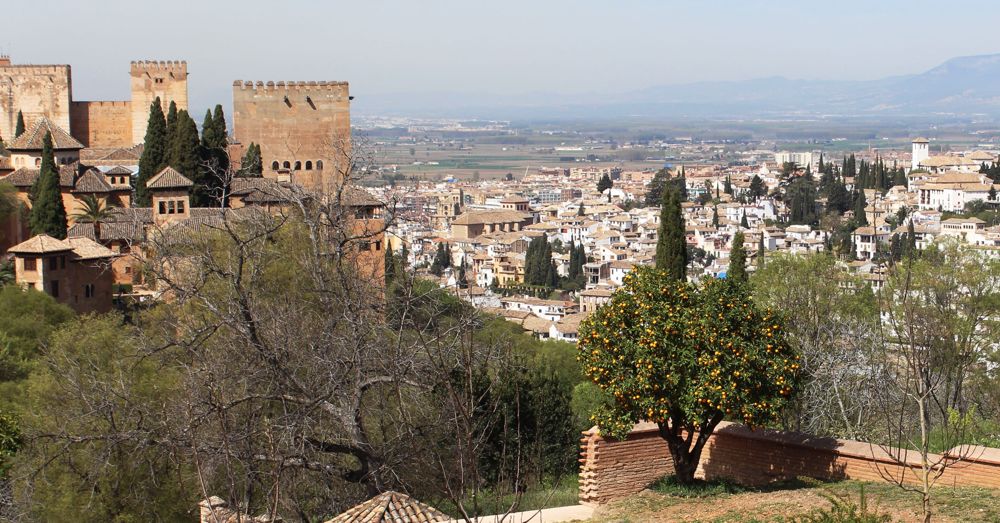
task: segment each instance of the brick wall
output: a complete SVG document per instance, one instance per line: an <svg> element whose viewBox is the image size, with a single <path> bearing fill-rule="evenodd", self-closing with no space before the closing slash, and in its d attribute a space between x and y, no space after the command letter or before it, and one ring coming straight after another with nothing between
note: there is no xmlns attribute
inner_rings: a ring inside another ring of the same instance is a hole
<svg viewBox="0 0 1000 523"><path fill-rule="evenodd" d="M879 470L906 475L911 481L915 478L893 462L883 449L861 442L765 430L752 431L744 426L723 422L712 436L703 453L697 476L708 479L727 478L743 484L760 484L802 476L824 479L852 479L883 482ZM641 423L636 425L628 437L621 441L601 438L596 428L585 433L581 441L580 502L586 504L602 504L638 493L659 478L672 472L672 462L666 443L659 436L655 424ZM948 469L938 484L956 486L981 486L1000 489L1000 449L977 447L963 452L969 459ZM918 455L909 457L914 462Z"/></svg>

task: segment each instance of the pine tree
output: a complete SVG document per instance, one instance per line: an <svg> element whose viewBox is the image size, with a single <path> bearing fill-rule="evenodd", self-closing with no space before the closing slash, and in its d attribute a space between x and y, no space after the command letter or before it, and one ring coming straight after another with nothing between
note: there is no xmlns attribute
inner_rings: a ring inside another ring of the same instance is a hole
<svg viewBox="0 0 1000 523"><path fill-rule="evenodd" d="M16 138L22 135L26 130L25 126L25 122L22 111L19 109L17 116L16 124L14 133L14 137Z"/></svg>
<svg viewBox="0 0 1000 523"><path fill-rule="evenodd" d="M686 232L680 202L675 190L667 190L664 195L664 199L661 209L656 256L656 268L667 272L670 278L682 281L686 280L687 257Z"/></svg>
<svg viewBox="0 0 1000 523"><path fill-rule="evenodd" d="M750 186L749 188L750 196L755 203L759 199L767 195L767 190L762 180L756 173L751 180Z"/></svg>
<svg viewBox="0 0 1000 523"><path fill-rule="evenodd" d="M733 237L731 250L729 267L727 271L727 278L737 282L743 283L747 283L746 260L746 254L744 244L744 236L742 232L737 232Z"/></svg>
<svg viewBox="0 0 1000 523"><path fill-rule="evenodd" d="M602 194L613 187L613 183L611 179L608 174L604 174L597 184L597 191ZM609 191L608 197L608 201L611 202L611 195Z"/></svg>
<svg viewBox="0 0 1000 523"><path fill-rule="evenodd" d="M46 234L58 239L66 238L68 225L66 211L63 203L59 180L59 171L55 164L53 153L52 135L47 131L44 136L41 163L37 181L37 189L30 213L29 224L33 235Z"/></svg>
<svg viewBox="0 0 1000 523"><path fill-rule="evenodd" d="M139 163L139 171L135 183L137 206L150 206L150 195L146 189L146 182L155 175L164 167L167 156L166 141L166 122L158 96L151 104L143 150Z"/></svg>
<svg viewBox="0 0 1000 523"><path fill-rule="evenodd" d="M857 226L864 226L868 225L866 210L867 204L865 194L863 189L859 189L856 194L853 208L854 212L854 221Z"/></svg>
<svg viewBox="0 0 1000 523"><path fill-rule="evenodd" d="M661 206L662 202L664 188L669 184L669 171L665 168L657 171L648 186L645 199L646 206L650 207L655 206Z"/></svg>

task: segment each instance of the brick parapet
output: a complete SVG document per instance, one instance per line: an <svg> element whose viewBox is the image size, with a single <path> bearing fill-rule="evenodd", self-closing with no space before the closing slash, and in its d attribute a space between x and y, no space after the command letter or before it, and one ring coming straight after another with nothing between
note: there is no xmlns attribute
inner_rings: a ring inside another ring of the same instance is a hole
<svg viewBox="0 0 1000 523"><path fill-rule="evenodd" d="M697 475L705 479L726 478L743 484L756 485L803 476L826 480L851 479L870 481L884 481L884 474L901 476L910 482L916 480L911 471L895 462L892 455L903 455L894 449L889 450L865 442L815 437L794 433L766 430L752 430L741 425L722 423L711 437L703 453ZM602 504L638 493L659 478L672 472L672 461L667 445L660 437L654 424L643 423L637 425L624 441L603 438L596 427L585 433L581 441L580 502L589 505ZM947 469L939 482L944 485L1000 488L1000 449L977 447L961 447L944 454L964 457L962 461ZM918 464L918 457L915 453L905 457L910 464Z"/></svg>

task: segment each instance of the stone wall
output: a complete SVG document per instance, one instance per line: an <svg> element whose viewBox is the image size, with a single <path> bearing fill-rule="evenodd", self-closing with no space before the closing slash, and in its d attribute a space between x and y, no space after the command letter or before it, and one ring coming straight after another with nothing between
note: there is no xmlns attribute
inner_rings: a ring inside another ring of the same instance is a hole
<svg viewBox="0 0 1000 523"><path fill-rule="evenodd" d="M132 134L132 112L131 103L127 101L73 101L71 107L72 134L87 147L104 148L125 148L130 147L143 139L134 140Z"/></svg>
<svg viewBox="0 0 1000 523"><path fill-rule="evenodd" d="M341 181L338 175L350 154L350 102L349 87L346 82L250 82L236 81L233 85L233 118L235 140L246 146L253 142L260 146L263 163L263 176L271 178L286 178L313 190L326 190Z"/></svg>
<svg viewBox="0 0 1000 523"><path fill-rule="evenodd" d="M71 69L69 65L0 65L0 137L9 142L14 136L18 111L22 111L28 129L33 122L44 116L68 132L71 128L70 121L71 104L72 100Z"/></svg>
<svg viewBox="0 0 1000 523"><path fill-rule="evenodd" d="M188 109L187 66L186 61L133 61L130 65L131 111L131 142L128 146L144 141L151 103L159 96L165 114L171 101L175 102L178 109ZM200 115L191 115L197 123L201 121Z"/></svg>
<svg viewBox="0 0 1000 523"><path fill-rule="evenodd" d="M911 481L917 479L894 463L883 449L866 443L767 430L753 431L743 426L723 422L712 436L703 453L697 476L706 479L727 478L742 484L755 485L803 476L821 479L854 479L866 481L883 481L880 470L897 475L902 473ZM626 440L620 441L602 438L595 428L585 433L581 441L580 502L587 504L602 504L636 494L661 477L672 472L672 461L666 443L659 437L655 424L637 424ZM980 447L965 452L969 459L950 468L939 481L940 485L1000 488L1000 450Z"/></svg>

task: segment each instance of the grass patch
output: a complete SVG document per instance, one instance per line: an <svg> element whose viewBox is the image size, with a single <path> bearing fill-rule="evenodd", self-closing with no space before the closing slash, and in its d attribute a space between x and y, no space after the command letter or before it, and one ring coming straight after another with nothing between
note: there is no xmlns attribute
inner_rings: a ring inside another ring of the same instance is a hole
<svg viewBox="0 0 1000 523"><path fill-rule="evenodd" d="M653 483L649 488L655 492L669 496L684 498L706 498L734 494L751 491L751 488L742 486L723 479L705 480L696 480L692 483L686 484L680 483L674 475L668 475Z"/></svg>
<svg viewBox="0 0 1000 523"><path fill-rule="evenodd" d="M532 487L520 494L518 500L513 493L499 493L488 490L482 491L478 497L478 515L482 516L506 513L514 504L513 512L518 512L574 505L579 504L579 490L578 479L576 475L570 475L554 480L548 480ZM449 500L439 501L434 507L454 517L459 517L461 513L456 505ZM463 501L463 506L471 514L475 505L474 500L470 497Z"/></svg>

